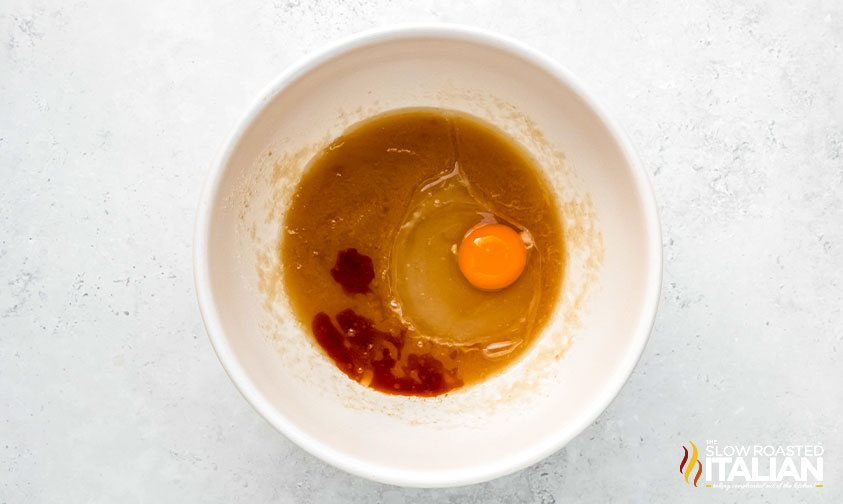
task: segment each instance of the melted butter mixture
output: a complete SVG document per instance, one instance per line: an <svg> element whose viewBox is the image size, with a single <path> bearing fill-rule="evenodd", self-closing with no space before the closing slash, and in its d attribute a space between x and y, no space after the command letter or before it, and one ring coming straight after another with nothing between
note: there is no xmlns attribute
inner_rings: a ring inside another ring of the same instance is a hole
<svg viewBox="0 0 843 504"><path fill-rule="evenodd" d="M564 250L558 210L534 164L509 139L477 119L458 113L435 109L397 110L357 124L315 157L299 185L285 221L280 251L286 289L296 315L311 329L318 344L349 378L386 393L430 396L482 380L515 360L529 345L546 322L556 301L562 279ZM477 224L503 223L518 232L527 247L526 269L512 285L493 292L477 289L462 276L457 260L457 249L465 233Z"/></svg>

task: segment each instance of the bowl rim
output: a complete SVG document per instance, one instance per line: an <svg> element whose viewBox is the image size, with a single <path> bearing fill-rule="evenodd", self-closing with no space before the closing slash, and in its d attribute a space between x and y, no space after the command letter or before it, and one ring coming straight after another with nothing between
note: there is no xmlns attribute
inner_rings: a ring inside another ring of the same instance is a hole
<svg viewBox="0 0 843 504"><path fill-rule="evenodd" d="M352 474L387 484L415 487L453 487L483 482L521 470L555 453L594 422L620 392L640 359L653 327L660 297L663 272L663 260L661 230L655 197L650 176L643 168L633 147L615 120L575 76L556 60L514 38L476 27L442 23L413 23L392 25L360 32L336 41L317 51L304 56L281 72L260 93L229 136L205 180L196 212L193 242L193 262L194 284L201 317L213 348L221 364L238 391L266 421L301 448L325 462ZM368 45L394 40L420 37L445 39L477 43L516 56L546 71L577 95L605 126L627 162L642 205L650 254L647 260L651 274L647 281L637 325L634 329L631 348L623 357L621 363L610 378L611 383L568 423L561 426L544 440L493 463L484 463L457 470L423 471L400 469L359 460L338 450L305 432L289 420L258 391L227 342L210 287L208 253L213 203L218 198L222 176L233 152L245 132L272 99L305 73L343 54Z"/></svg>

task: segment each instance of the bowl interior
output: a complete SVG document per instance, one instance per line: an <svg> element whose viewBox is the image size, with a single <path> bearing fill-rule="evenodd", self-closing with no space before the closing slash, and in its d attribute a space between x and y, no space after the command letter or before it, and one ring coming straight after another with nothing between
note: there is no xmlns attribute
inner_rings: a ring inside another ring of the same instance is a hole
<svg viewBox="0 0 843 504"><path fill-rule="evenodd" d="M439 486L476 482L519 469L553 452L588 425L606 407L625 381L646 342L655 308L660 278L659 232L648 184L622 140L557 67L515 44L479 34L459 31L410 30L369 36L325 52L289 72L266 95L235 136L204 193L197 226L196 275L201 307L214 347L238 388L272 424L312 453L351 472L382 481L404 485ZM390 109L421 106L455 109L483 118L512 136L539 161L558 200L565 230L568 259L562 297L552 321L528 354L506 372L482 384L432 399L385 396L349 381L314 345L307 326L299 323L288 308L283 286L283 270L276 253L287 203L310 157L354 122Z"/></svg>

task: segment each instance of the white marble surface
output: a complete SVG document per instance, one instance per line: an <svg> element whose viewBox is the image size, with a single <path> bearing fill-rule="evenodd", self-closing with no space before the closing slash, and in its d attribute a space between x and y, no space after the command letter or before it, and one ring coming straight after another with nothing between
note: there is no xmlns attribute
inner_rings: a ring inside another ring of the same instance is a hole
<svg viewBox="0 0 843 504"><path fill-rule="evenodd" d="M656 1L650 2L292 1L84 1L4 0L0 5L0 485L0 502L567 502L840 502L843 498L843 390L843 4L837 0L793 2ZM391 22L436 20L474 24L514 36L558 58L590 85L626 128L654 180L663 222L666 264L662 303L650 344L628 385L598 421L564 449L532 468L486 484L447 490L419 490L388 487L344 474L308 455L271 428L240 397L218 363L202 327L192 289L191 232L200 185L221 143L262 86L293 60L341 36ZM677 473L683 442L713 438L732 443L824 443L825 488L805 490L718 490L689 488Z"/></svg>

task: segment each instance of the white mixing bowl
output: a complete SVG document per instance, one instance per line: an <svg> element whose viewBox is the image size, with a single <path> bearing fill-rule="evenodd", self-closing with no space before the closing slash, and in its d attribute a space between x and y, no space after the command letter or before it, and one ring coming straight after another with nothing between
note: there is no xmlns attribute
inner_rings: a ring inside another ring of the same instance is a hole
<svg viewBox="0 0 843 504"><path fill-rule="evenodd" d="M329 463L357 475L392 484L412 486L453 486L483 481L524 468L555 452L589 425L607 407L629 377L647 341L656 312L661 282L661 241L656 207L648 178L619 127L572 76L556 62L519 42L476 29L437 25L381 29L353 37L310 56L283 72L265 91L237 127L209 175L198 209L194 249L195 285L204 322L219 359L241 393L269 423L306 450ZM277 251L284 234L281 225L292 193L310 158L352 123L390 109L422 106L456 109L489 121L516 139L539 162L557 198L564 227L567 255L561 298L550 323L527 354L507 370L483 383L434 398L388 396L349 380L316 346L307 325L295 319L286 297Z"/></svg>

